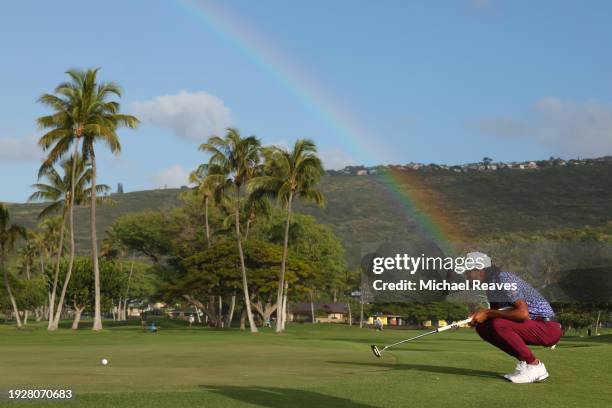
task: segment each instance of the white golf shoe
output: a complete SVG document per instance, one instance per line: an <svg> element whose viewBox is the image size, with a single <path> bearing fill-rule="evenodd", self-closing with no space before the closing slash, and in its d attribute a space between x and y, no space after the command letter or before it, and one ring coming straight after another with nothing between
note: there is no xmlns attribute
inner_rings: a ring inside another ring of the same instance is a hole
<svg viewBox="0 0 612 408"><path fill-rule="evenodd" d="M549 375L543 363L541 361L536 365L526 364L521 371L517 374L509 377L509 380L515 383L523 384L536 382L545 380Z"/></svg>
<svg viewBox="0 0 612 408"><path fill-rule="evenodd" d="M514 372L506 374L503 375L504 378L508 380L510 380L510 377L514 376L520 373L522 373L521 372L527 364L525 361L519 361L516 366Z"/></svg>

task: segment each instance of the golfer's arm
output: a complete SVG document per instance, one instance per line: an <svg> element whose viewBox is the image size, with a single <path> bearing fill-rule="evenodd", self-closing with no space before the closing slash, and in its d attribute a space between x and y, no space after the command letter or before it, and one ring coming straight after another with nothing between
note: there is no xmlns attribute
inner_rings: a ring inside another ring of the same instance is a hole
<svg viewBox="0 0 612 408"><path fill-rule="evenodd" d="M495 310L491 309L487 311L487 316L489 319L496 318L503 318L514 321L521 322L529 320L529 316L528 307L525 301L521 300L517 300L513 305L515 307L505 310Z"/></svg>

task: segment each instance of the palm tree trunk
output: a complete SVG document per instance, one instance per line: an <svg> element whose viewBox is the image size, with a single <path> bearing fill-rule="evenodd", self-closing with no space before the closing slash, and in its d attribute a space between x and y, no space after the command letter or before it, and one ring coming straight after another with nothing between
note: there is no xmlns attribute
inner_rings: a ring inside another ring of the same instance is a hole
<svg viewBox="0 0 612 408"><path fill-rule="evenodd" d="M360 307L360 322L359 324L360 328L363 328L364 316L364 305L363 292L363 288L361 288Z"/></svg>
<svg viewBox="0 0 612 408"><path fill-rule="evenodd" d="M283 332L285 329L288 315L287 313L287 309L288 289L288 284L289 283L285 282L283 297L282 308L282 327L281 325Z"/></svg>
<svg viewBox="0 0 612 408"><path fill-rule="evenodd" d="M248 240L249 231L250 229L251 220L250 217L247 221L245 231L245 241Z"/></svg>
<svg viewBox="0 0 612 408"><path fill-rule="evenodd" d="M127 306L127 299L124 299L123 303L121 320L126 321L127 321L128 317Z"/></svg>
<svg viewBox="0 0 612 408"><path fill-rule="evenodd" d="M65 232L65 226L66 212L64 209L62 216L62 223L60 229L60 237L55 269L52 290L50 295L49 304L49 314L48 329L52 329L51 328L53 321L54 310L56 293L57 293L57 287L62 254L63 248L63 244Z"/></svg>
<svg viewBox="0 0 612 408"><path fill-rule="evenodd" d="M72 330L77 330L78 328L81 317L82 312L84 308L85 307L81 307L79 308L75 303L74 307L75 311L74 319L72 325Z"/></svg>
<svg viewBox="0 0 612 408"><path fill-rule="evenodd" d="M243 307L241 314L240 323L240 330L245 330L246 311L246 310L247 309Z"/></svg>
<svg viewBox="0 0 612 408"><path fill-rule="evenodd" d="M97 173L95 153L92 146L90 156L92 169L91 190L91 203L90 207L91 211L91 234L92 254L92 258L94 273L94 290L95 294L94 305L94 320L92 330L97 331L102 330L101 309L100 280L100 275L98 259L97 233L96 228L96 171Z"/></svg>
<svg viewBox="0 0 612 408"><path fill-rule="evenodd" d="M217 326L218 328L222 328L223 326L223 309L222 296L218 296L218 313L217 317L218 321L217 322Z"/></svg>
<svg viewBox="0 0 612 408"><path fill-rule="evenodd" d="M3 276L4 284L14 312L17 325L18 329L22 327L21 318L20 320L19 312L14 296L13 296L11 288L8 277L8 271L5 267L4 260L4 249L0 248L1 253L0 254L1 259L0 260L0 266L3 271Z"/></svg>
<svg viewBox="0 0 612 408"><path fill-rule="evenodd" d="M123 308L122 307L123 314L124 315L120 316L120 320L127 320L127 305L130 286L133 273L135 257L135 252L133 252L129 275L125 294Z"/></svg>
<svg viewBox="0 0 612 408"><path fill-rule="evenodd" d="M283 296L285 280L286 261L288 253L288 247L289 231L292 208L293 192L290 192L287 207L287 216L285 230L283 252L281 263L281 268L278 287L277 298L277 303L279 306L277 313L276 332L283 332L283 317L285 312L283 302L284 297Z"/></svg>
<svg viewBox="0 0 612 408"><path fill-rule="evenodd" d="M47 318L49 322L53 320L53 312L52 314L49 305L51 297L51 293L50 290L47 294L47 304L44 306L46 306L44 310L45 317Z"/></svg>
<svg viewBox="0 0 612 408"><path fill-rule="evenodd" d="M314 301L314 295L312 291L311 291L310 295L310 299L311 317L311 321L313 324L317 321L315 320Z"/></svg>
<svg viewBox="0 0 612 408"><path fill-rule="evenodd" d="M231 327L231 323L232 321L235 308L236 299L236 295L234 293L231 297L230 308L227 316L226 323L226 327L229 329Z"/></svg>
<svg viewBox="0 0 612 408"><path fill-rule="evenodd" d="M245 264L240 231L239 217L240 205L239 200L237 200L235 214L235 227L236 235L238 246L241 270L242 274L243 287L245 302L245 306L247 317L249 322L250 330L253 333L259 332L255 324L251 308L249 292L248 291L248 285L246 273L246 268Z"/></svg>
<svg viewBox="0 0 612 408"><path fill-rule="evenodd" d="M348 321L348 325L351 326L352 326L352 314L350 302L351 301L347 300L348 316L349 314Z"/></svg>
<svg viewBox="0 0 612 408"><path fill-rule="evenodd" d="M70 246L71 248L68 268L62 289L53 321L48 326L48 330L51 331L57 330L65 297L66 291L70 280L74 262L75 254L74 220L74 202L76 178L76 168L78 153L78 138L76 139L73 155L71 182L71 191L69 203L69 214L70 236Z"/></svg>
<svg viewBox="0 0 612 408"><path fill-rule="evenodd" d="M123 311L122 309L123 303L123 299L120 295L119 298L117 308L117 319L115 320L122 320Z"/></svg>
<svg viewBox="0 0 612 408"><path fill-rule="evenodd" d="M209 223L209 199L208 194L205 199L205 225L206 231L207 245L209 249L211 246L210 228Z"/></svg>

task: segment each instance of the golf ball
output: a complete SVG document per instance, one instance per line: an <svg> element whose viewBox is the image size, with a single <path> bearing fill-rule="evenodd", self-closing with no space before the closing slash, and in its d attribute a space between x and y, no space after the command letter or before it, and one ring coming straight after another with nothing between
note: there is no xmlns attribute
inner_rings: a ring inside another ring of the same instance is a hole
<svg viewBox="0 0 612 408"><path fill-rule="evenodd" d="M108 364L108 360L104 358L101 360L101 364L105 366Z"/></svg>

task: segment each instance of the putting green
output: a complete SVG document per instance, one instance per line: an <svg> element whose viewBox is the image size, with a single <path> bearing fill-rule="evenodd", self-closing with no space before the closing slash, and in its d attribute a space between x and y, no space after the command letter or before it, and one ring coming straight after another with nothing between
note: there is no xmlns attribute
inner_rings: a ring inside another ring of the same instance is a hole
<svg viewBox="0 0 612 408"><path fill-rule="evenodd" d="M594 338L563 338L557 350L537 348L536 353L546 364L552 377L543 384L515 385L502 380L499 375L512 370L515 361L483 342L469 329L428 337L387 352L379 360L372 356L370 343L387 344L416 333L404 331L375 332L369 329L321 324L293 326L283 335L277 335L268 330L255 335L235 330L188 329L169 321L161 321L161 332L153 334L143 332L137 324L109 325L101 334L82 329L75 333L66 328L49 334L41 326L19 331L10 326L0 326L0 389L19 388L71 388L75 390L75 400L62 405L90 407L183 407L187 406L340 407L444 406L463 407L514 407L529 404L545 407L612 406L612 393L609 388L612 356L612 335ZM27 406L53 406L61 404L31 403ZM101 358L109 359L108 367L100 364Z"/></svg>

